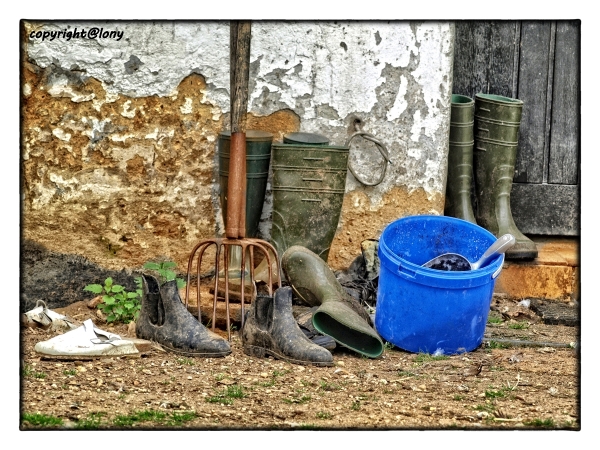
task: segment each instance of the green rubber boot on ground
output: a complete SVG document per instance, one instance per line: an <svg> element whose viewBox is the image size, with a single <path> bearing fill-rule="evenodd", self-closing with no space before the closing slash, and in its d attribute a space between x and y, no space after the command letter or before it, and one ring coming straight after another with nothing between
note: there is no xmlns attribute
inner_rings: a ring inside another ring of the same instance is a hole
<svg viewBox="0 0 600 450"><path fill-rule="evenodd" d="M368 314L358 301L351 297L343 288L329 267L318 255L303 246L292 246L285 251L281 259L282 269L287 280L297 296L310 306L319 306L313 314L313 327L322 334L332 337L339 344L370 358L378 358L383 352L384 346L382 340L372 326L372 322Z"/></svg>
<svg viewBox="0 0 600 450"><path fill-rule="evenodd" d="M538 252L535 243L520 232L513 219L510 204L510 198L518 145L518 135L523 101L490 94L477 94L475 101L475 149L474 153L476 194L477 200L476 219L478 224L498 237L508 233L512 234L516 240L515 245L505 252L506 260L531 260L537 258Z"/></svg>

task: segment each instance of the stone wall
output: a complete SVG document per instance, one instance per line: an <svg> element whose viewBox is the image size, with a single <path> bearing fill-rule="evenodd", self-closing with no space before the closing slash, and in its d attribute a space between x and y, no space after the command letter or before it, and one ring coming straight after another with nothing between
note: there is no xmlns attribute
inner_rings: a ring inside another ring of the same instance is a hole
<svg viewBox="0 0 600 450"><path fill-rule="evenodd" d="M147 260L171 258L184 270L190 250L199 240L223 234L220 205L216 147L219 133L229 128L229 25L227 21L193 22L25 22L22 31L22 237L42 245L54 252L81 255L109 270L140 268ZM450 22L376 22L254 22L252 28L248 128L271 132L279 142L285 133L299 131L325 134L334 145L343 145L354 131L356 122L386 145L392 162L381 185L365 187L349 173L341 218L328 261L333 268L345 268L360 252L360 241L377 237L389 222L409 214L443 214L451 90L454 28ZM355 138L350 149L350 162L365 179L375 179L381 168L381 158L373 143ZM270 238L271 197L269 187L260 225L261 238Z"/></svg>

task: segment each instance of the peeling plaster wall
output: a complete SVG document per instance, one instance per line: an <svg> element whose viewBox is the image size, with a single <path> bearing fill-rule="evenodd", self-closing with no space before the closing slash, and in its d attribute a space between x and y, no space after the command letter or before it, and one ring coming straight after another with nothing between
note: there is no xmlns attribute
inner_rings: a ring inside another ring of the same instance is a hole
<svg viewBox="0 0 600 450"><path fill-rule="evenodd" d="M229 22L136 22L26 23L23 32L22 109L23 131L23 235L55 251L81 254L110 268L140 267L144 262L161 256L173 259L184 270L190 251L199 240L222 233L216 153L217 134L228 128L229 96ZM342 214L328 262L334 268L346 267L359 253L362 239L377 237L389 222L410 214L443 214L454 35L452 22L337 22L254 22L252 29L248 128L272 132L277 140L292 131L314 132L327 136L333 145L344 145L355 130L355 122L385 144L392 161L381 184L365 187L349 173ZM373 143L357 137L351 141L350 162L362 178L375 180L382 169L382 158ZM67 38L67 33L95 28L122 33L120 38ZM269 238L272 201L268 190L260 230L263 238ZM37 38L45 31L63 32L52 40Z"/></svg>

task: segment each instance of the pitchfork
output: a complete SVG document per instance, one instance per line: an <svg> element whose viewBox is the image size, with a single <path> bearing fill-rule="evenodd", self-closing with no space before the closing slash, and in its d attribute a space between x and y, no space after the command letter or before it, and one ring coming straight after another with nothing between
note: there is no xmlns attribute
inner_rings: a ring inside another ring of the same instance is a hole
<svg viewBox="0 0 600 450"><path fill-rule="evenodd" d="M233 246L241 247L241 322L244 326L244 308L246 259L249 255L249 272L251 283L254 287L254 251L259 250L265 257L269 268L267 286L269 295L273 296L273 278L271 253L274 255L278 277L280 270L279 256L274 246L263 240L245 237L246 199L246 132L250 50L251 24L247 21L230 21L230 46L231 134L229 176L227 193L226 230L226 237L204 240L195 246L189 257L185 304L188 305L191 270L197 252L197 287L198 321L201 317L200 306L201 306L200 279L201 262L206 249L213 245L215 246L215 270L212 329L215 330L218 289L220 256L223 251L226 316L228 339L231 340L231 332L229 298L229 256Z"/></svg>

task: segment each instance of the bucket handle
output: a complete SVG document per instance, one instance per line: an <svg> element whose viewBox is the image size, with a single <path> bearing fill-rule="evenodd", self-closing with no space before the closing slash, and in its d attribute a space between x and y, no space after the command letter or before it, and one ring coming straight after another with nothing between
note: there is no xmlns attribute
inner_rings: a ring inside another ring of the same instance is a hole
<svg viewBox="0 0 600 450"><path fill-rule="evenodd" d="M398 267L398 274L402 274L408 277L415 279L417 274L413 271L412 270L408 270L401 265L403 264L399 264Z"/></svg>
<svg viewBox="0 0 600 450"><path fill-rule="evenodd" d="M388 163L392 164L388 154L387 149L383 143L371 134L360 130L352 134L346 142L344 147L349 147L351 142L354 138L358 136L362 136L363 138L372 142L376 145L384 160L383 170L378 179L374 182L369 182L364 180L359 177L357 173L353 169L351 164L348 164L348 168L354 177L360 182L364 185L369 186L375 186L381 183L385 175L387 168Z"/></svg>
<svg viewBox="0 0 600 450"><path fill-rule="evenodd" d="M496 279L499 275L502 269L503 269L504 259L504 254L502 254L502 262L498 268L492 275L492 280Z"/></svg>

